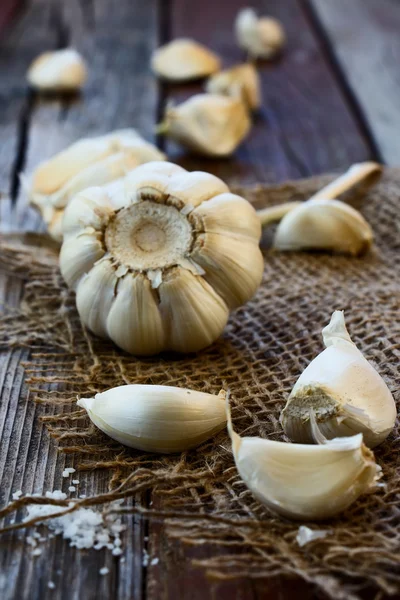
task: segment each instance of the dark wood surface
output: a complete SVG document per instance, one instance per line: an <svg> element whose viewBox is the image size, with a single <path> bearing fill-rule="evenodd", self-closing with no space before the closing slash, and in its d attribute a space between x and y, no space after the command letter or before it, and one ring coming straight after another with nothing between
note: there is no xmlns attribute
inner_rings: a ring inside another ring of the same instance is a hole
<svg viewBox="0 0 400 600"><path fill-rule="evenodd" d="M9 21L11 3L0 4L0 25L9 20L0 45L0 227L17 226L36 231L43 227L36 213L27 207L17 174L22 170L29 172L41 161L78 138L119 127L134 126L151 141L167 100L179 101L200 90L202 85L172 86L157 83L149 70L149 56L156 46L177 36L191 36L218 52L227 66L243 59L232 34L233 21L242 1L138 0L28 0ZM248 138L230 160L206 160L187 155L173 143L157 140L171 158L187 168L209 170L231 183L275 182L330 171L339 171L356 161L382 157L392 164L396 161L396 124L400 116L396 58L389 53L393 47L383 39L388 30L393 40L400 17L400 6L393 0L334 0L256 0L251 4L262 13L269 13L281 19L288 34L288 46L280 59L260 66L264 102ZM191 560L218 552L214 547L190 548L167 539L161 522L146 523L138 517L132 518L125 540L125 563L102 552L77 552L59 538L52 540L36 560L28 553L23 531L0 538L0 598L6 600L128 598L203 600L210 598L267 599L315 598L315 590L300 580L209 582L201 569L193 567ZM27 351L11 350L0 354L0 505L7 503L13 491L38 492L67 485L60 475L65 465L73 466L73 457L59 454L37 417L45 410L28 399L21 362L28 357ZM81 50L90 65L90 78L80 99L43 99L28 90L24 77L29 63L39 52L71 44ZM23 289L18 279L0 274L0 304L17 306ZM106 473L96 472L79 474L82 493L98 493L106 488ZM157 565L142 566L143 551L160 560ZM107 577L97 576L102 565L111 569ZM364 26L356 26L356 43L350 26L353 21ZM55 590L47 588L48 581L55 581ZM377 66L369 73L369 60ZM372 75L382 81L381 86L372 79ZM161 502L157 497L146 501Z"/></svg>

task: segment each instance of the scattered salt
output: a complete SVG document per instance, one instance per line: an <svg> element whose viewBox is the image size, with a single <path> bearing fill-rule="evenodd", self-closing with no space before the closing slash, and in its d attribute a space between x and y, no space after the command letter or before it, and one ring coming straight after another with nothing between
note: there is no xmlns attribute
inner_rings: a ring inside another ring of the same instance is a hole
<svg viewBox="0 0 400 600"><path fill-rule="evenodd" d="M20 490L17 491L12 494L12 498L13 500L17 500L22 496L23 492Z"/></svg>
<svg viewBox="0 0 400 600"><path fill-rule="evenodd" d="M52 492L48 491L45 493L45 497L48 498L58 500L64 500L67 498L67 494L63 492L60 490L56 490ZM58 511L60 509L56 507L55 507Z"/></svg>
<svg viewBox="0 0 400 600"><path fill-rule="evenodd" d="M150 563L150 565L157 565L159 562L159 558L157 557L155 558L153 558Z"/></svg>
<svg viewBox="0 0 400 600"><path fill-rule="evenodd" d="M112 551L112 555L114 556L118 556L122 554L122 549L119 547L114 547L114 549Z"/></svg>
<svg viewBox="0 0 400 600"><path fill-rule="evenodd" d="M79 498L83 499L86 498L86 494L81 494L80 493Z"/></svg>
<svg viewBox="0 0 400 600"><path fill-rule="evenodd" d="M39 539L41 537L40 534L41 533L35 532L34 531L33 536L34 538Z"/></svg>
<svg viewBox="0 0 400 600"><path fill-rule="evenodd" d="M122 544L122 542L120 538L116 538L114 541L114 546L116 547L120 547Z"/></svg>
<svg viewBox="0 0 400 600"><path fill-rule="evenodd" d="M296 538L297 543L301 547L312 541L319 539L325 538L330 533L330 530L320 530L316 531L312 530L306 526L300 526Z"/></svg>
<svg viewBox="0 0 400 600"><path fill-rule="evenodd" d="M103 567L99 570L99 574L102 575L107 575L109 573L109 569L107 567Z"/></svg>
<svg viewBox="0 0 400 600"><path fill-rule="evenodd" d="M37 540L30 536L27 536L26 541L28 545L32 545L34 548L37 544Z"/></svg>
<svg viewBox="0 0 400 600"><path fill-rule="evenodd" d="M67 468L66 467L62 473L62 477L65 478L69 477L72 474L77 471L74 468L70 467Z"/></svg>
<svg viewBox="0 0 400 600"><path fill-rule="evenodd" d="M54 582L53 581L49 581L47 585L48 588L51 589L55 589L55 587L56 587Z"/></svg>
<svg viewBox="0 0 400 600"><path fill-rule="evenodd" d="M38 556L42 554L42 549L38 548L35 548L32 553L33 556Z"/></svg>
<svg viewBox="0 0 400 600"><path fill-rule="evenodd" d="M125 563L126 559L125 557L121 557L120 562L121 563Z"/></svg>
<svg viewBox="0 0 400 600"><path fill-rule="evenodd" d="M69 492L74 492L76 491L76 487L74 486L69 486L68 488Z"/></svg>
<svg viewBox="0 0 400 600"><path fill-rule="evenodd" d="M147 567L149 562L149 556L146 550L144 550L143 553L142 565L145 567Z"/></svg>
<svg viewBox="0 0 400 600"><path fill-rule="evenodd" d="M77 485L79 484L79 480L75 479L73 481L72 479L72 484Z"/></svg>

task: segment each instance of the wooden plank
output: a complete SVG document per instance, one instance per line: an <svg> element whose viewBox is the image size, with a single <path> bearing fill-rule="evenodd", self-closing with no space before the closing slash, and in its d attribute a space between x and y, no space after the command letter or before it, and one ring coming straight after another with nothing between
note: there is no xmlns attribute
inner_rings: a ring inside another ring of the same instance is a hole
<svg viewBox="0 0 400 600"><path fill-rule="evenodd" d="M157 103L156 84L147 69L151 50L156 46L157 26L157 11L154 3L143 5L120 2L116 11L112 0L101 0L93 4L72 0L68 3L33 0L3 46L0 56L3 64L7 66L10 78L8 82L1 77L0 90L7 92L7 107L15 102L15 110L0 118L2 140L13 139L13 147L0 160L2 186L9 186L16 174L16 164L30 171L42 160L84 135L97 134L113 128L134 126L149 138L153 128ZM126 545L126 562L122 563L104 551L78 552L58 537L45 543L42 555L34 559L25 541L27 531L4 536L0 540L0 597L24 599L37 598L142 598L142 565L143 523L138 517L129 521ZM2 431L0 470L1 503L7 502L13 491L36 492L57 489L67 490L69 482L60 476L65 465L73 466L73 457L57 454L56 446L39 420L40 415L51 413L53 409L35 405L27 396L21 360L27 358L27 352L13 351L2 355L0 363L0 383L4 379L0 399ZM26 67L39 52L71 43L83 52L89 63L90 77L81 99L74 101L28 95L24 77ZM80 491L89 495L100 493L108 487L107 473L96 472L79 473ZM38 229L41 224L37 214L26 207L24 193L20 189L18 197L18 211L14 223L25 229ZM1 300L16 307L21 293L21 283L14 278L0 279ZM101 578L97 572L105 565L111 570L107 576ZM11 81L14 93L8 93L7 84ZM17 110L19 97L25 110ZM48 587L49 581L55 582L55 590ZM4 212L9 219L9 206Z"/></svg>
<svg viewBox="0 0 400 600"><path fill-rule="evenodd" d="M355 98L363 113L369 129L375 139L379 151L384 161L389 165L398 166L400 158L400 139L396 133L400 127L398 62L397 58L400 51L399 31L400 27L400 15L399 4L394 0L379 2L375 0L317 0L309 0L327 36L332 52L350 87Z"/></svg>
<svg viewBox="0 0 400 600"><path fill-rule="evenodd" d="M271 182L297 178L320 172L345 169L351 162L363 160L371 157L371 151L362 133L358 127L325 57L322 53L318 39L312 30L306 14L297 0L258 0L251 3L259 14L270 14L281 20L287 33L288 44L281 58L273 63L260 63L259 67L264 101L262 111L255 118L254 126L248 138L240 147L232 159L220 160L200 159L183 153L181 149L171 144L166 145L172 158L189 169L200 168L211 171L232 183ZM169 38L182 36L191 37L211 48L222 56L225 67L242 60L242 55L234 40L233 25L237 13L243 6L242 0L233 0L222 3L209 0L193 3L188 0L171 0L171 20L169 31ZM201 84L186 86L167 86L166 95L169 100L180 100L201 90Z"/></svg>

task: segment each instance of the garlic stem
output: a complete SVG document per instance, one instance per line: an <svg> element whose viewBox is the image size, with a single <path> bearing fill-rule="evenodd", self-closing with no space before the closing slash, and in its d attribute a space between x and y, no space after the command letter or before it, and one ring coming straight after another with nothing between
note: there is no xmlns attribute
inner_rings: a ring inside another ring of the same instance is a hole
<svg viewBox="0 0 400 600"><path fill-rule="evenodd" d="M381 171L382 166L376 162L368 161L369 162L357 163L351 166L348 171L311 196L308 200L326 199L334 199L372 174ZM288 202L278 206L274 206L256 211L263 227L271 223L280 221L283 217L304 202Z"/></svg>
<svg viewBox="0 0 400 600"><path fill-rule="evenodd" d="M168 123L165 119L164 121L162 121L155 126L155 134L158 135L163 135L167 133L169 129Z"/></svg>

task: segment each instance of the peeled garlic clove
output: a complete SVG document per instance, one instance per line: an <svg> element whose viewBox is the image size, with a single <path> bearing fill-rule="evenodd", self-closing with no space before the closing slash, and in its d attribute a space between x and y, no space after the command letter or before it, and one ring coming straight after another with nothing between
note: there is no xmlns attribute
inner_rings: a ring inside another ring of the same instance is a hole
<svg viewBox="0 0 400 600"><path fill-rule="evenodd" d="M246 108L240 99L227 97L214 94L199 94L193 96L178 106L167 108L164 119L159 128L165 134L191 150L206 156L227 156L231 155L250 130L250 120Z"/></svg>
<svg viewBox="0 0 400 600"><path fill-rule="evenodd" d="M82 57L75 49L69 48L43 53L34 60L27 73L27 78L30 85L39 90L68 91L81 89L87 78L87 72L86 65Z"/></svg>
<svg viewBox="0 0 400 600"><path fill-rule="evenodd" d="M277 229L274 240L274 247L279 250L289 251L302 250L311 250L316 249L348 254L356 256L368 250L373 242L373 233L370 226L359 212L350 206L338 200L315 199L302 203L284 216Z"/></svg>
<svg viewBox="0 0 400 600"><path fill-rule="evenodd" d="M285 44L286 40L284 29L279 21L270 17L264 17L258 18L254 10L249 8L240 11L236 19L235 26L236 35L239 46L248 52L251 57L268 59L276 55L282 48Z"/></svg>
<svg viewBox="0 0 400 600"><path fill-rule="evenodd" d="M160 301L160 309L166 323L166 333L168 341L168 347L172 350L180 352L195 352L207 346L221 334L226 324L229 314L228 308L224 302L207 282L185 269L177 269L168 273L159 288Z"/></svg>
<svg viewBox="0 0 400 600"><path fill-rule="evenodd" d="M237 469L243 481L258 500L276 513L292 519L309 519L322 520L335 516L351 505L360 495L371 491L380 475L380 467L376 465L373 453L363 445L362 434L347 438L338 438L321 445L289 444L256 437L240 437L234 430L228 416L228 429L232 444L232 449Z"/></svg>
<svg viewBox="0 0 400 600"><path fill-rule="evenodd" d="M324 328L322 333L326 349L313 360L304 371L296 383L282 412L281 421L284 431L295 442L312 443L314 439L310 414L314 414L319 430L327 438L346 436L361 432L367 445L372 448L382 442L393 429L396 417L396 406L392 395L383 379L353 343L346 329L343 311L335 311L328 326Z"/></svg>
<svg viewBox="0 0 400 600"><path fill-rule="evenodd" d="M206 91L211 94L220 94L230 96L237 98L239 96L247 107L251 110L259 108L261 104L261 97L259 75L253 64L249 63L245 63L223 71L212 76L208 81L206 85Z"/></svg>
<svg viewBox="0 0 400 600"><path fill-rule="evenodd" d="M93 423L106 434L124 445L148 452L168 453L179 452L195 447L208 439L224 428L226 423L225 406L225 394L222 390L218 396L182 388L154 385L125 385L110 389L91 398L80 398L77 404L86 410Z"/></svg>
<svg viewBox="0 0 400 600"><path fill-rule="evenodd" d="M138 167L119 184L115 182L99 188L90 188L75 197L66 208L64 219L64 242L60 256L61 271L69 286L77 290L77 308L83 323L96 334L110 338L124 350L140 355L152 354L165 350L192 352L202 349L217 339L224 329L229 313L228 306L235 306L250 299L260 282L263 270L263 259L259 247L260 221L253 207L245 200L231 193L223 182L210 174L198 172L189 173L179 166L165 162L152 162Z"/></svg>
<svg viewBox="0 0 400 600"><path fill-rule="evenodd" d="M220 69L221 63L217 55L212 52L202 45L190 39L183 38L177 39L157 49L153 54L151 61L151 66L154 73L159 76L167 80L174 81L185 81L205 77L210 75Z"/></svg>

